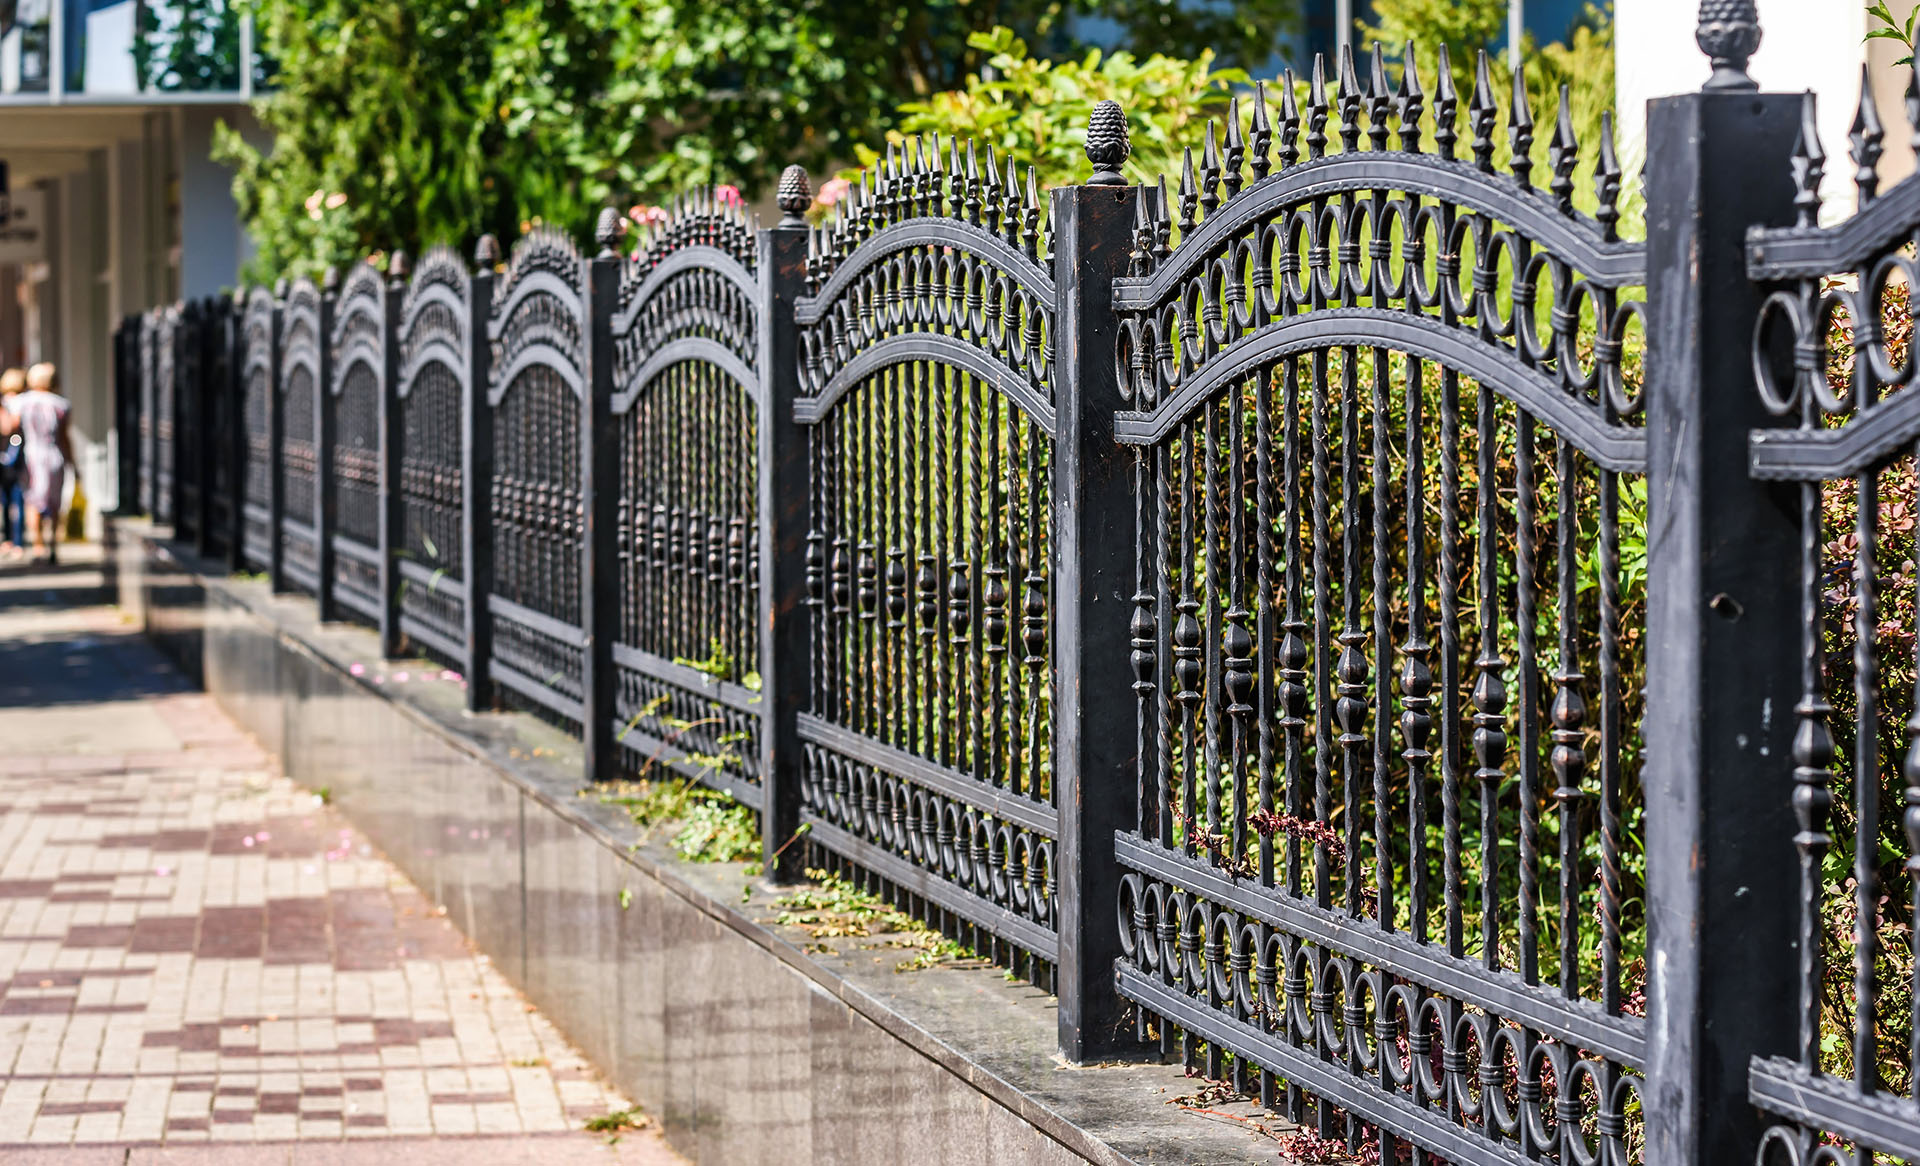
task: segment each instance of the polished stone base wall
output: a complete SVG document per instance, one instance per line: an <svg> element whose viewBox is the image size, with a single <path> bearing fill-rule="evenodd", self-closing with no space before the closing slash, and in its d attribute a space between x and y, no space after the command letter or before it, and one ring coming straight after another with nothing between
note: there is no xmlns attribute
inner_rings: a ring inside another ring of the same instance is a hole
<svg viewBox="0 0 1920 1166"><path fill-rule="evenodd" d="M867 953L827 956L802 951L803 937L770 922L771 898L736 864L686 864L651 843L638 847L617 809L578 795L578 745L527 717L462 712L456 685L399 682L406 664L380 662L371 632L315 622L306 599L269 595L263 583L218 578L143 526L117 527L122 605L306 786L325 791L629 1096L663 1123L670 1142L700 1164L876 1163L1235 1162L1271 1159L1272 1143L1168 1107L1168 1097L1193 1085L1159 1064L1075 1070L1057 1061L1051 1000L989 967L897 974Z"/></svg>

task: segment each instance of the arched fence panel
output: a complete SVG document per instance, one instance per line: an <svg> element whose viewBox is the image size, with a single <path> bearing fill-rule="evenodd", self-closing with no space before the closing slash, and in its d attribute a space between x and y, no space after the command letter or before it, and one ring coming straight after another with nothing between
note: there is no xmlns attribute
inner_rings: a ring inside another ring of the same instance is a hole
<svg viewBox="0 0 1920 1166"><path fill-rule="evenodd" d="M493 363L487 394L493 437L489 507L492 526L492 589L487 608L491 629L490 677L505 697L576 726L583 724L586 666L582 592L585 527L582 422L589 386L585 267L572 242L557 234L536 231L517 245L496 291L488 331Z"/></svg>
<svg viewBox="0 0 1920 1166"><path fill-rule="evenodd" d="M1323 1136L1376 1145L1382 1162L1411 1147L1458 1163L1582 1159L1596 1130L1602 1161L1643 1161L1639 1097L1645 1060L1645 856L1639 845L1645 586L1626 546L1644 540L1645 454L1638 376L1644 246L1615 239L1620 175L1608 137L1597 143L1598 219L1572 211L1573 143L1557 149L1549 183L1531 186L1525 149L1533 121L1523 88L1502 106L1518 160L1503 174L1492 163L1497 115L1483 57L1463 138L1450 99L1436 109L1435 152L1423 152L1418 90L1388 91L1377 57L1373 85L1361 89L1349 64L1334 95L1316 72L1303 108L1288 91L1275 119L1257 95L1249 129L1236 112L1222 139L1234 146L1138 205L1131 275L1114 289L1125 410L1114 423L1133 460L1136 535L1131 658L1138 700L1135 826L1118 838L1121 993L1139 1005L1136 1030L1213 1078L1225 1074ZM1456 92L1443 58L1438 93Z"/></svg>
<svg viewBox="0 0 1920 1166"><path fill-rule="evenodd" d="M929 143L910 161L892 157L848 214L814 234L806 269L808 293L794 308L800 364L793 416L805 428L809 465L806 559L812 685L798 718L800 822L813 849L907 889L989 951L1045 983L1058 959L1059 795L1053 768L1055 688L1051 610L1057 565L1053 526L1055 286L1038 195L988 156L984 182L970 145L967 163Z"/></svg>
<svg viewBox="0 0 1920 1166"><path fill-rule="evenodd" d="M168 379L175 412L173 522L177 535L198 544L204 540L205 506L203 460L212 421L208 386L203 365L202 336L209 322L201 302L189 301L172 310L172 325L168 350L172 359Z"/></svg>
<svg viewBox="0 0 1920 1166"><path fill-rule="evenodd" d="M465 564L467 538L464 506L465 438L472 391L472 314L468 268L452 250L438 247L426 253L407 286L396 337L399 382L396 389L398 465L399 527L393 538L400 633L428 654L453 668L471 671L466 625L469 585Z"/></svg>
<svg viewBox="0 0 1920 1166"><path fill-rule="evenodd" d="M683 202L647 235L622 271L610 326L613 351L611 411L619 434L617 477L618 625L611 658L615 669L614 738L628 773L675 769L759 808L761 751L758 431L765 393L759 376L761 289L756 267L756 227L744 209L704 194Z"/></svg>
<svg viewBox="0 0 1920 1166"><path fill-rule="evenodd" d="M171 524L176 519L175 506L177 499L175 474L179 453L176 437L177 405L174 370L176 365L175 336L178 320L177 309L168 308L157 311L151 316L143 340L152 422L149 432L152 470L148 484L148 510L158 521Z"/></svg>
<svg viewBox="0 0 1920 1166"><path fill-rule="evenodd" d="M282 335L276 387L282 434L278 460L281 501L279 531L281 567L288 584L312 594L319 592L321 559L319 536L319 405L323 384L325 337L322 292L311 280L296 280L286 294L282 315Z"/></svg>
<svg viewBox="0 0 1920 1166"><path fill-rule="evenodd" d="M238 475L240 489L242 560L245 568L258 572L272 572L276 561L279 428L276 385L279 308L270 290L256 286L245 293L239 331L239 382L243 459Z"/></svg>
<svg viewBox="0 0 1920 1166"><path fill-rule="evenodd" d="M357 264L346 277L334 305L329 376L325 401L328 469L326 477L325 530L329 545L331 599L350 617L377 627L381 622L386 571L382 560L384 540L381 491L382 423L387 384L385 321L386 289L380 272L368 263Z"/></svg>

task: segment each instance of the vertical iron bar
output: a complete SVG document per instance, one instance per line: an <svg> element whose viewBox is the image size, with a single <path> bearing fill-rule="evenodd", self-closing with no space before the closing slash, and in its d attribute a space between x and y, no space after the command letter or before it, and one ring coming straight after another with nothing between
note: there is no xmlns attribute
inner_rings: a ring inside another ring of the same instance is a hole
<svg viewBox="0 0 1920 1166"><path fill-rule="evenodd" d="M778 226L761 230L758 241L760 394L756 402L758 455L755 497L758 509L761 572L757 616L760 626L760 670L763 682L760 773L763 786L762 841L765 876L774 883L794 881L804 867L805 846L796 843L802 806L802 752L796 723L824 657L809 648L809 624L822 624L819 597L810 597L809 574L824 569L824 545L810 534L824 518L814 512L825 426L803 429L793 418L800 387L798 330L794 320L794 302L804 293L809 229L792 213Z"/></svg>

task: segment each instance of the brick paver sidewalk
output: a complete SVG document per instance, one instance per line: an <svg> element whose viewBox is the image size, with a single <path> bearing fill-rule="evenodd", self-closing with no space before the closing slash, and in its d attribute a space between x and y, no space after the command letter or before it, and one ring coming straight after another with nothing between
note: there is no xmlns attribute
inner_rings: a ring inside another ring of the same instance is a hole
<svg viewBox="0 0 1920 1166"><path fill-rule="evenodd" d="M580 1128L584 1120L626 1106L544 1019L339 815L296 787L203 695L191 691L109 608L23 608L0 607L0 1163L536 1162L679 1162L651 1131L624 1136L616 1147Z"/></svg>

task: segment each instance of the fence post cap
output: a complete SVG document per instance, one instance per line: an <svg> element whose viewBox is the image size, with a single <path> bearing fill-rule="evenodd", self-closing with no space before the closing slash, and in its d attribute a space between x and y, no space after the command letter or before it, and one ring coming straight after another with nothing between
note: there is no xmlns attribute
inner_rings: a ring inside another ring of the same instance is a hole
<svg viewBox="0 0 1920 1166"><path fill-rule="evenodd" d="M1089 180L1089 185L1125 185L1125 180L1119 170L1131 153L1127 121L1124 110L1116 100L1104 99L1095 104L1088 119L1085 152L1095 171Z"/></svg>
<svg viewBox="0 0 1920 1166"><path fill-rule="evenodd" d="M476 243L474 254L474 260L477 266L490 270L500 262L500 246L496 237L491 233L481 234Z"/></svg>
<svg viewBox="0 0 1920 1166"><path fill-rule="evenodd" d="M813 199L809 177L804 167L796 164L787 166L782 173L778 185L776 202L783 215L779 225L784 226L804 225L804 213L811 206Z"/></svg>
<svg viewBox="0 0 1920 1166"><path fill-rule="evenodd" d="M1762 36L1755 0L1701 0L1695 37L1697 44L1711 59L1715 71L1702 88L1706 91L1749 91L1758 89L1758 84L1746 73L1747 63L1759 44Z"/></svg>
<svg viewBox="0 0 1920 1166"><path fill-rule="evenodd" d="M622 220L618 211L611 207L602 207L596 223L594 238L600 249L599 257L610 257L614 255L614 246L619 239L622 232Z"/></svg>
<svg viewBox="0 0 1920 1166"><path fill-rule="evenodd" d="M321 284L322 293L332 293L337 291L340 283L340 275L338 266L329 264L324 272Z"/></svg>
<svg viewBox="0 0 1920 1166"><path fill-rule="evenodd" d="M394 282L403 282L411 275L411 264L409 254L403 249L398 249L393 252L388 265L388 275Z"/></svg>

